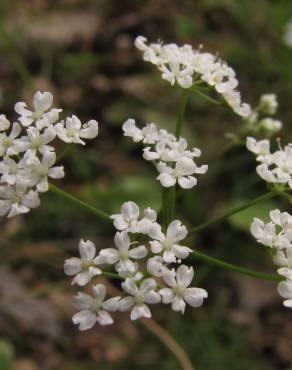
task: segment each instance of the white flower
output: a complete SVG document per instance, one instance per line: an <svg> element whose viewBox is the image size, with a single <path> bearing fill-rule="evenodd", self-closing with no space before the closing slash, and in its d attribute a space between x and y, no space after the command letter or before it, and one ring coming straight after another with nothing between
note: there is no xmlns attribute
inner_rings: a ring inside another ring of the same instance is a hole
<svg viewBox="0 0 292 370"><path fill-rule="evenodd" d="M159 277L163 276L164 272L169 269L165 266L165 262L162 256L155 256L153 257L148 259L147 262L147 269L148 273L154 276Z"/></svg>
<svg viewBox="0 0 292 370"><path fill-rule="evenodd" d="M1 179L1 183L6 183L9 185L14 185L17 181L20 170L24 167L24 162L25 161L21 160L17 162L12 158L8 157L4 157L2 161L1 163L0 161L0 169Z"/></svg>
<svg viewBox="0 0 292 370"><path fill-rule="evenodd" d="M255 138L251 137L247 137L246 142L247 149L257 155L256 160L263 163L267 163L268 164L272 162L272 157L270 151L270 141L265 139L266 140L262 140L258 141Z"/></svg>
<svg viewBox="0 0 292 370"><path fill-rule="evenodd" d="M275 133L281 130L282 128L282 123L281 121L270 118L264 118L259 122L259 126L270 133Z"/></svg>
<svg viewBox="0 0 292 370"><path fill-rule="evenodd" d="M53 167L56 161L56 156L55 152L46 151L43 156L41 161L37 156L29 156L26 160L26 167L20 171L20 175L29 186L35 186L39 192L44 192L48 191L49 186L48 181L48 177L55 179L58 179L64 177L64 170L63 166L57 166Z"/></svg>
<svg viewBox="0 0 292 370"><path fill-rule="evenodd" d="M285 299L283 303L284 306L290 308L292 308L292 280L287 280L285 281L281 281L278 285L278 291L281 296Z"/></svg>
<svg viewBox="0 0 292 370"><path fill-rule="evenodd" d="M254 219L251 225L251 232L258 242L266 246L273 247L277 249L283 249L291 246L290 240L292 236L291 232L287 234L283 228L279 233L276 233L276 225L273 221L266 224L258 218L254 218ZM270 212L270 216L274 221L273 214L274 211Z"/></svg>
<svg viewBox="0 0 292 370"><path fill-rule="evenodd" d="M292 269L292 249L291 247L287 247L289 248L278 250L277 249L276 253L274 257L274 262L275 264L280 266L283 268L287 268ZM278 271L279 272L280 268Z"/></svg>
<svg viewBox="0 0 292 370"><path fill-rule="evenodd" d="M189 45L184 45L180 47L174 43L170 44L154 43L147 45L147 39L142 36L138 36L135 41L135 46L143 52L143 59L155 65L161 73L163 79L168 81L172 86L176 83L181 87L187 89L193 85L194 81L198 79L213 87L218 93L222 95L227 102L234 111L241 116L246 117L250 115L251 109L249 105L241 102L240 94L236 89L238 82L234 70L230 67L226 63L210 53L205 53L201 52L200 48L196 50Z"/></svg>
<svg viewBox="0 0 292 370"><path fill-rule="evenodd" d="M268 154L269 148L268 141L264 141L256 142L256 140L252 138L248 138L247 143L247 148L257 154L257 160L263 163L257 166L256 170L260 177L261 177L266 181L270 183L276 183L287 184L292 190L292 144L285 146L283 150L279 143L279 150L271 154Z"/></svg>
<svg viewBox="0 0 292 370"><path fill-rule="evenodd" d="M259 108L258 109L263 113L272 115L276 113L278 106L277 95L273 94L263 94L260 98Z"/></svg>
<svg viewBox="0 0 292 370"><path fill-rule="evenodd" d="M0 216L4 216L4 215L8 214L8 218L21 214L28 213L31 208L35 208L39 206L40 202L38 194L36 191L30 190L28 192L26 185L22 183L18 183L14 186L10 186L8 185L0 186Z"/></svg>
<svg viewBox="0 0 292 370"><path fill-rule="evenodd" d="M69 259L65 260L64 267L65 274L71 276L76 275L72 282L72 285L76 283L81 286L86 285L93 277L102 273L102 272L97 266L95 260L96 249L94 243L88 240L86 242L81 239L79 245L79 252L81 258L73 257Z"/></svg>
<svg viewBox="0 0 292 370"><path fill-rule="evenodd" d="M48 144L54 140L56 136L56 133L54 128L51 124L49 127L45 129L42 133L35 127L31 126L26 129L27 136L22 137L21 139L24 143L24 146L26 142L27 149L26 149L30 154L35 155L39 152L43 154L47 151L54 151L54 147L49 145Z"/></svg>
<svg viewBox="0 0 292 370"><path fill-rule="evenodd" d="M20 115L19 120L24 127L30 126L33 123L35 123L36 127L41 130L45 127L47 127L51 124L55 123L59 117L59 113L63 110L57 109L50 109L52 105L53 101L53 95L49 92L42 92L38 91L34 94L33 101L33 106L34 110L32 111L29 110L25 102L19 102L15 104L15 111Z"/></svg>
<svg viewBox="0 0 292 370"><path fill-rule="evenodd" d="M174 168L167 166L164 162L160 162L157 166L157 168L160 174L157 178L160 182L163 187L169 187L174 186L177 182L183 189L189 189L193 187L197 184L197 179L191 175L196 174L202 174L206 173L208 169L208 165L205 165L198 167L192 159L185 157L183 157L178 159L176 163Z"/></svg>
<svg viewBox="0 0 292 370"><path fill-rule="evenodd" d="M8 156L16 155L20 153L22 151L26 149L22 147L21 142L18 138L21 132L21 127L19 123L15 122L12 127L12 129L9 135L8 135L4 132L0 133L0 156L4 156L5 154Z"/></svg>
<svg viewBox="0 0 292 370"><path fill-rule="evenodd" d="M80 292L74 298L73 303L75 307L81 311L75 314L72 319L73 323L79 325L79 330L83 331L92 328L97 321L101 325L109 325L113 323L113 320L111 316L107 311L114 312L117 310L120 297L111 298L105 301L106 290L105 286L101 284L96 284L98 285L93 286L93 297L87 294Z"/></svg>
<svg viewBox="0 0 292 370"><path fill-rule="evenodd" d="M146 304L156 304L160 302L161 298L159 294L155 290L157 285L154 279L145 279L139 287L139 289L133 279L126 279L126 281L122 283L122 287L124 291L130 295L130 296L121 299L119 303L119 310L123 312L131 309L131 320L135 320L141 317L151 318L151 312L149 308Z"/></svg>
<svg viewBox="0 0 292 370"><path fill-rule="evenodd" d="M163 259L167 263L176 262L177 258L182 259L187 258L190 252L193 252L190 248L176 244L187 237L187 230L185 226L181 224L181 222L177 220L173 220L169 225L166 232L166 235L162 233L160 225L156 224L151 226L149 232L149 236L155 240L150 241L151 249L153 253L158 254L162 253Z"/></svg>
<svg viewBox="0 0 292 370"><path fill-rule="evenodd" d="M110 217L114 220L114 225L116 229L122 231L126 231L130 233L139 233L148 234L150 226L156 221L157 217L157 213L152 209L150 207L144 210L144 216L140 221L139 219L140 215L140 211L138 205L134 202L130 201L124 203L121 208L121 214L115 214Z"/></svg>
<svg viewBox="0 0 292 370"><path fill-rule="evenodd" d="M163 274L163 278L165 282L170 288L164 288L159 290L159 292L162 297L162 302L166 304L171 303L173 311L179 311L184 314L186 303L187 303L193 307L200 307L202 304L204 299L207 298L208 294L206 290L199 288L189 288L194 276L194 271L192 267L188 267L182 264L175 273L175 270L167 271Z"/></svg>
<svg viewBox="0 0 292 370"><path fill-rule="evenodd" d="M132 138L134 142L138 142L142 141L144 143L149 144L153 144L158 140L159 136L156 125L153 123L147 123L143 129L142 130L136 127L135 120L133 119L128 119L128 120L124 122L122 128L124 132L124 136L131 137L133 137Z"/></svg>
<svg viewBox="0 0 292 370"><path fill-rule="evenodd" d="M91 139L95 138L98 134L98 122L94 120L89 120L86 124L82 124L78 117L74 115L70 117L66 118L65 123L58 123L55 125L55 129L58 136L61 140L67 143L74 143L78 144L85 145L85 142L81 139Z"/></svg>
<svg viewBox="0 0 292 370"><path fill-rule="evenodd" d="M130 249L131 244L130 239L126 231L122 232L117 232L115 235L114 241L117 248L110 248L102 249L99 254L95 261L99 264L104 264L102 263L111 264L115 264L115 267L118 273L121 274L125 273L134 274L137 272L137 264L130 259L140 259L144 258L147 254L147 248L143 245Z"/></svg>

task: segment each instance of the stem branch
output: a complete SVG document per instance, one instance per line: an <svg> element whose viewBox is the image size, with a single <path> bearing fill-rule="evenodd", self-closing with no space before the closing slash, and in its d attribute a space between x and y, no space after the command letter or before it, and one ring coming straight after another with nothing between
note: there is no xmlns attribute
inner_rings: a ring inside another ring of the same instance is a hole
<svg viewBox="0 0 292 370"><path fill-rule="evenodd" d="M242 205L236 207L224 213L223 214L197 226L196 226L189 231L189 235L191 235L208 227L216 224L235 214L240 212L256 204L261 202L272 198L278 195L279 194L275 191L273 190L269 192L248 202Z"/></svg>
<svg viewBox="0 0 292 370"><path fill-rule="evenodd" d="M231 264L207 255L203 253L195 251L193 253L195 257L199 259L212 265L214 265L230 271L238 272L244 275L263 280L274 281L279 281L283 280L282 276L267 274L251 270L235 265Z"/></svg>
<svg viewBox="0 0 292 370"><path fill-rule="evenodd" d="M56 186L50 183L49 187L50 191L59 196L73 203L90 212L103 219L107 221L111 221L111 219L109 215L93 206L72 195L68 193Z"/></svg>

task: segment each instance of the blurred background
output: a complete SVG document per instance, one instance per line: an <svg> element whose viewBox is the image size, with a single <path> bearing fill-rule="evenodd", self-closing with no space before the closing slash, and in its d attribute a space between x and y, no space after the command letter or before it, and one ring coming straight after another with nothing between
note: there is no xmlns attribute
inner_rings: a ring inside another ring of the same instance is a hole
<svg viewBox="0 0 292 370"><path fill-rule="evenodd" d="M13 120L13 104L20 100L31 101L32 92L38 89L52 92L55 98L54 106L64 109L65 115L76 114L84 121L93 118L100 122L100 136L85 147L76 147L64 161L66 176L60 186L109 213L117 213L123 201L134 200L142 207L160 208L160 189L153 168L141 158L141 148L122 136L121 124L129 117L135 118L138 123L153 122L170 130L174 128L179 91L164 81L154 67L144 62L132 42L140 33L152 41L160 39L166 42L189 43L196 47L203 43L204 50L220 54L237 72L243 99L255 107L262 93L277 93L280 103L277 117L285 127L279 135L285 145L291 136L292 110L292 47L284 42L287 24L292 17L292 1L215 0L177 1L150 0L146 1L80 0L0 0L0 110ZM140 324L130 322L127 315L116 315L116 325L106 328L98 327L81 334L71 322L72 313L71 298L78 290L63 273L63 259L76 255L80 237L93 240L99 249L112 245L113 229L108 225L47 192L42 197L42 205L25 216L1 221L0 244L0 370L94 370L179 369L180 365L160 340ZM255 280L194 261L196 272L195 285L208 289L209 297L201 309L188 309L183 317L162 306L153 308L154 319L171 334L190 356L196 370L292 370L292 312L282 307L275 283ZM255 158L243 148L230 148L224 154L221 149L229 146L225 133L239 129L242 122L229 110L211 105L197 95L191 95L183 134L190 143L202 149L202 163L209 163L209 172L200 178L196 188L178 195L178 217L188 225L196 225L239 203L265 193L265 185L255 173ZM265 219L270 209L290 210L286 202L272 200L250 209L217 226L203 232L189 240L189 245L210 255L260 271L274 273L275 269L268 253L251 238L248 227L254 215Z"/></svg>

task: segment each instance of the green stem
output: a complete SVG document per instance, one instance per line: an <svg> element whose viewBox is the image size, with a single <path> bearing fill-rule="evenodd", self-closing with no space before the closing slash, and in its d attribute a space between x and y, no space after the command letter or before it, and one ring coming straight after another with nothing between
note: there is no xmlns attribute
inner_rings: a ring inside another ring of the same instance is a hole
<svg viewBox="0 0 292 370"><path fill-rule="evenodd" d="M73 149L74 148L74 144L70 143L72 144L67 145L65 149L58 155L56 162L58 162L65 158Z"/></svg>
<svg viewBox="0 0 292 370"><path fill-rule="evenodd" d="M176 185L169 188L162 188L162 195L163 217L163 223L165 229L173 219L175 211ZM188 98L190 93L190 89L183 89L182 92L179 107L175 130L175 134L176 138L179 138L181 134L184 116L186 109Z"/></svg>
<svg viewBox="0 0 292 370"><path fill-rule="evenodd" d="M228 211L217 217L199 225L193 228L189 231L189 235L191 235L208 227L216 224L235 214L240 212L256 204L261 202L272 198L278 195L279 194L275 191L273 190L259 197L240 206L238 206Z"/></svg>
<svg viewBox="0 0 292 370"><path fill-rule="evenodd" d="M102 272L101 276L102 276L106 277L120 280L125 280L117 274L108 272Z"/></svg>
<svg viewBox="0 0 292 370"><path fill-rule="evenodd" d="M50 191L65 199L70 201L70 202L75 204L88 211L105 220L110 222L111 220L110 216L101 210L98 209L91 205L68 193L56 186L50 183L49 187Z"/></svg>
<svg viewBox="0 0 292 370"><path fill-rule="evenodd" d="M179 109L179 110L176 123L175 134L176 138L179 138L181 134L183 121L184 116L186 109L188 99L190 92L190 90L188 89L183 89L180 102Z"/></svg>
<svg viewBox="0 0 292 370"><path fill-rule="evenodd" d="M268 274L263 273L251 270L235 265L231 264L199 252L194 251L193 253L195 257L199 259L212 265L218 266L224 269L241 273L241 274L260 279L264 280L275 281L280 281L284 279L281 276Z"/></svg>
<svg viewBox="0 0 292 370"><path fill-rule="evenodd" d="M193 88L192 91L196 93L203 98L208 101L212 103L217 105L221 105L221 102L212 98L208 95L204 93L200 90L197 88Z"/></svg>

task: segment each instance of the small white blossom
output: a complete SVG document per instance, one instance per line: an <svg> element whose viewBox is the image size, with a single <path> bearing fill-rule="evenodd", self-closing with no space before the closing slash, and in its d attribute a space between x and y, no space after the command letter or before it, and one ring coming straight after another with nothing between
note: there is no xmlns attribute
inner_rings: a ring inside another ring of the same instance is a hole
<svg viewBox="0 0 292 370"><path fill-rule="evenodd" d="M199 288L189 287L193 279L194 275L194 271L192 267L188 267L184 265L181 265L176 272L173 270L164 272L163 276L164 282L171 288L164 288L159 290L159 292L162 297L162 302L166 304L171 304L172 309L175 311L179 311L183 314L185 310L186 302L193 307L200 307L202 304L204 299L208 297L208 294L206 290Z"/></svg>
<svg viewBox="0 0 292 370"><path fill-rule="evenodd" d="M18 183L14 186L4 185L0 185L0 216L8 215L8 218L15 216L19 214L24 214L29 212L31 208L35 208L39 206L40 202L39 197L37 192L32 190L28 190L26 185L22 183Z"/></svg>
<svg viewBox="0 0 292 370"><path fill-rule="evenodd" d="M124 203L121 208L121 214L115 214L110 216L114 221L114 225L116 229L122 231L126 231L130 233L137 233L148 234L150 226L156 221L157 217L157 213L152 209L150 207L144 210L144 217L141 219L139 219L140 215L140 211L138 205L134 202L130 201Z"/></svg>
<svg viewBox="0 0 292 370"><path fill-rule="evenodd" d="M153 144L158 140L159 136L156 125L153 123L147 123L143 129L140 129L136 127L135 120L133 119L128 119L128 120L124 122L122 128L124 132L124 136L130 137L132 138L134 142L138 142L142 141L144 143L149 144Z"/></svg>
<svg viewBox="0 0 292 370"><path fill-rule="evenodd" d="M54 151L54 147L49 145L48 144L54 140L56 136L55 128L51 125L47 128L41 133L36 127L32 126L28 127L26 131L27 135L27 136L22 137L22 139L21 139L27 147L27 152L32 155L36 155L37 153L38 152L42 154L43 154L47 151Z"/></svg>
<svg viewBox="0 0 292 370"><path fill-rule="evenodd" d="M258 110L266 114L272 115L276 113L278 106L277 95L273 94L263 94L260 98L259 106Z"/></svg>
<svg viewBox="0 0 292 370"><path fill-rule="evenodd" d="M79 330L83 331L92 328L97 321L101 326L113 324L113 319L109 312L115 312L118 308L120 297L111 298L105 301L106 291L106 287L102 284L98 284L93 287L93 297L87 294L80 292L74 298L73 303L76 308L81 310L73 316L72 320L74 324L79 325Z"/></svg>
<svg viewBox="0 0 292 370"><path fill-rule="evenodd" d="M0 157L5 155L9 156L16 155L25 150L21 144L23 143L18 138L21 132L21 128L20 123L16 122L14 123L13 124L12 129L9 135L5 132L0 133Z"/></svg>
<svg viewBox="0 0 292 370"><path fill-rule="evenodd" d="M58 179L64 177L64 166L57 166L53 167L56 161L56 156L55 152L46 151L43 156L41 160L35 156L29 156L25 159L26 167L20 171L20 175L28 185L32 187L36 185L36 189L40 192L44 192L48 191L49 186L48 182L48 178Z"/></svg>
<svg viewBox="0 0 292 370"><path fill-rule="evenodd" d="M24 102L19 102L15 104L15 110L20 116L18 119L24 127L31 126L34 122L36 127L40 130L56 122L59 117L59 113L63 110L57 109L50 109L52 105L53 101L53 95L49 92L42 92L38 91L34 94L33 101L33 106L34 110L32 111L27 108L27 104Z"/></svg>
<svg viewBox="0 0 292 370"><path fill-rule="evenodd" d="M189 189L193 187L197 184L197 179L191 175L196 174L203 174L207 172L209 166L205 165L198 167L192 159L185 157L183 157L178 159L176 163L174 168L167 166L164 162L160 162L157 166L157 168L160 174L157 178L160 182L163 187L169 187L174 186L177 182L183 189Z"/></svg>
<svg viewBox="0 0 292 370"><path fill-rule="evenodd" d="M126 231L121 232L116 232L114 240L116 248L107 248L100 251L99 255L96 259L97 264L102 264L104 263L109 264L115 264L115 268L119 274L135 274L137 271L137 263L133 262L132 259L140 259L144 258L147 254L147 248L143 245L130 249L131 244L130 239Z"/></svg>
<svg viewBox="0 0 292 370"><path fill-rule="evenodd" d="M261 164L257 166L256 170L260 177L261 177L266 181L270 183L274 183L287 184L292 190L292 144L285 146L283 150L279 144L279 150L273 153L269 154L269 140L264 140L257 142L252 138L247 138L247 148L257 154L257 160L261 162Z"/></svg>
<svg viewBox="0 0 292 370"><path fill-rule="evenodd" d="M179 245L178 243L187 237L187 230L185 226L181 224L181 222L177 220L173 220L169 225L165 235L161 230L161 225L155 224L150 227L149 236L155 240L150 241L151 249L153 253L158 254L162 254L163 259L166 263L170 263L175 262L179 259L187 258L189 254L192 250L188 247Z"/></svg>
<svg viewBox="0 0 292 370"><path fill-rule="evenodd" d="M55 129L58 136L61 140L67 143L74 143L78 144L85 145L84 139L91 139L95 138L98 134L98 122L94 120L89 120L86 124L82 124L78 117L73 115L67 118L65 122L59 123L55 125Z"/></svg>
<svg viewBox="0 0 292 370"><path fill-rule="evenodd" d="M80 258L75 257L65 260L64 267L65 274L71 276L76 275L71 284L77 284L83 286L87 284L93 277L102 273L102 272L97 266L95 259L96 252L96 248L93 242L88 240L86 242L81 239L79 244L79 248Z"/></svg>
<svg viewBox="0 0 292 370"><path fill-rule="evenodd" d="M119 310L123 312L131 309L131 320L136 320L141 317L151 318L151 312L147 304L156 304L160 302L161 298L158 292L155 291L157 285L154 279L148 279L144 280L140 286L138 287L133 279L126 279L126 281L122 283L122 287L124 291L130 295L130 296L121 299L119 303Z"/></svg>
<svg viewBox="0 0 292 370"><path fill-rule="evenodd" d="M281 130L282 128L282 122L278 120L270 118L265 118L260 121L259 122L259 127L263 128L266 131L270 133L275 133Z"/></svg>

